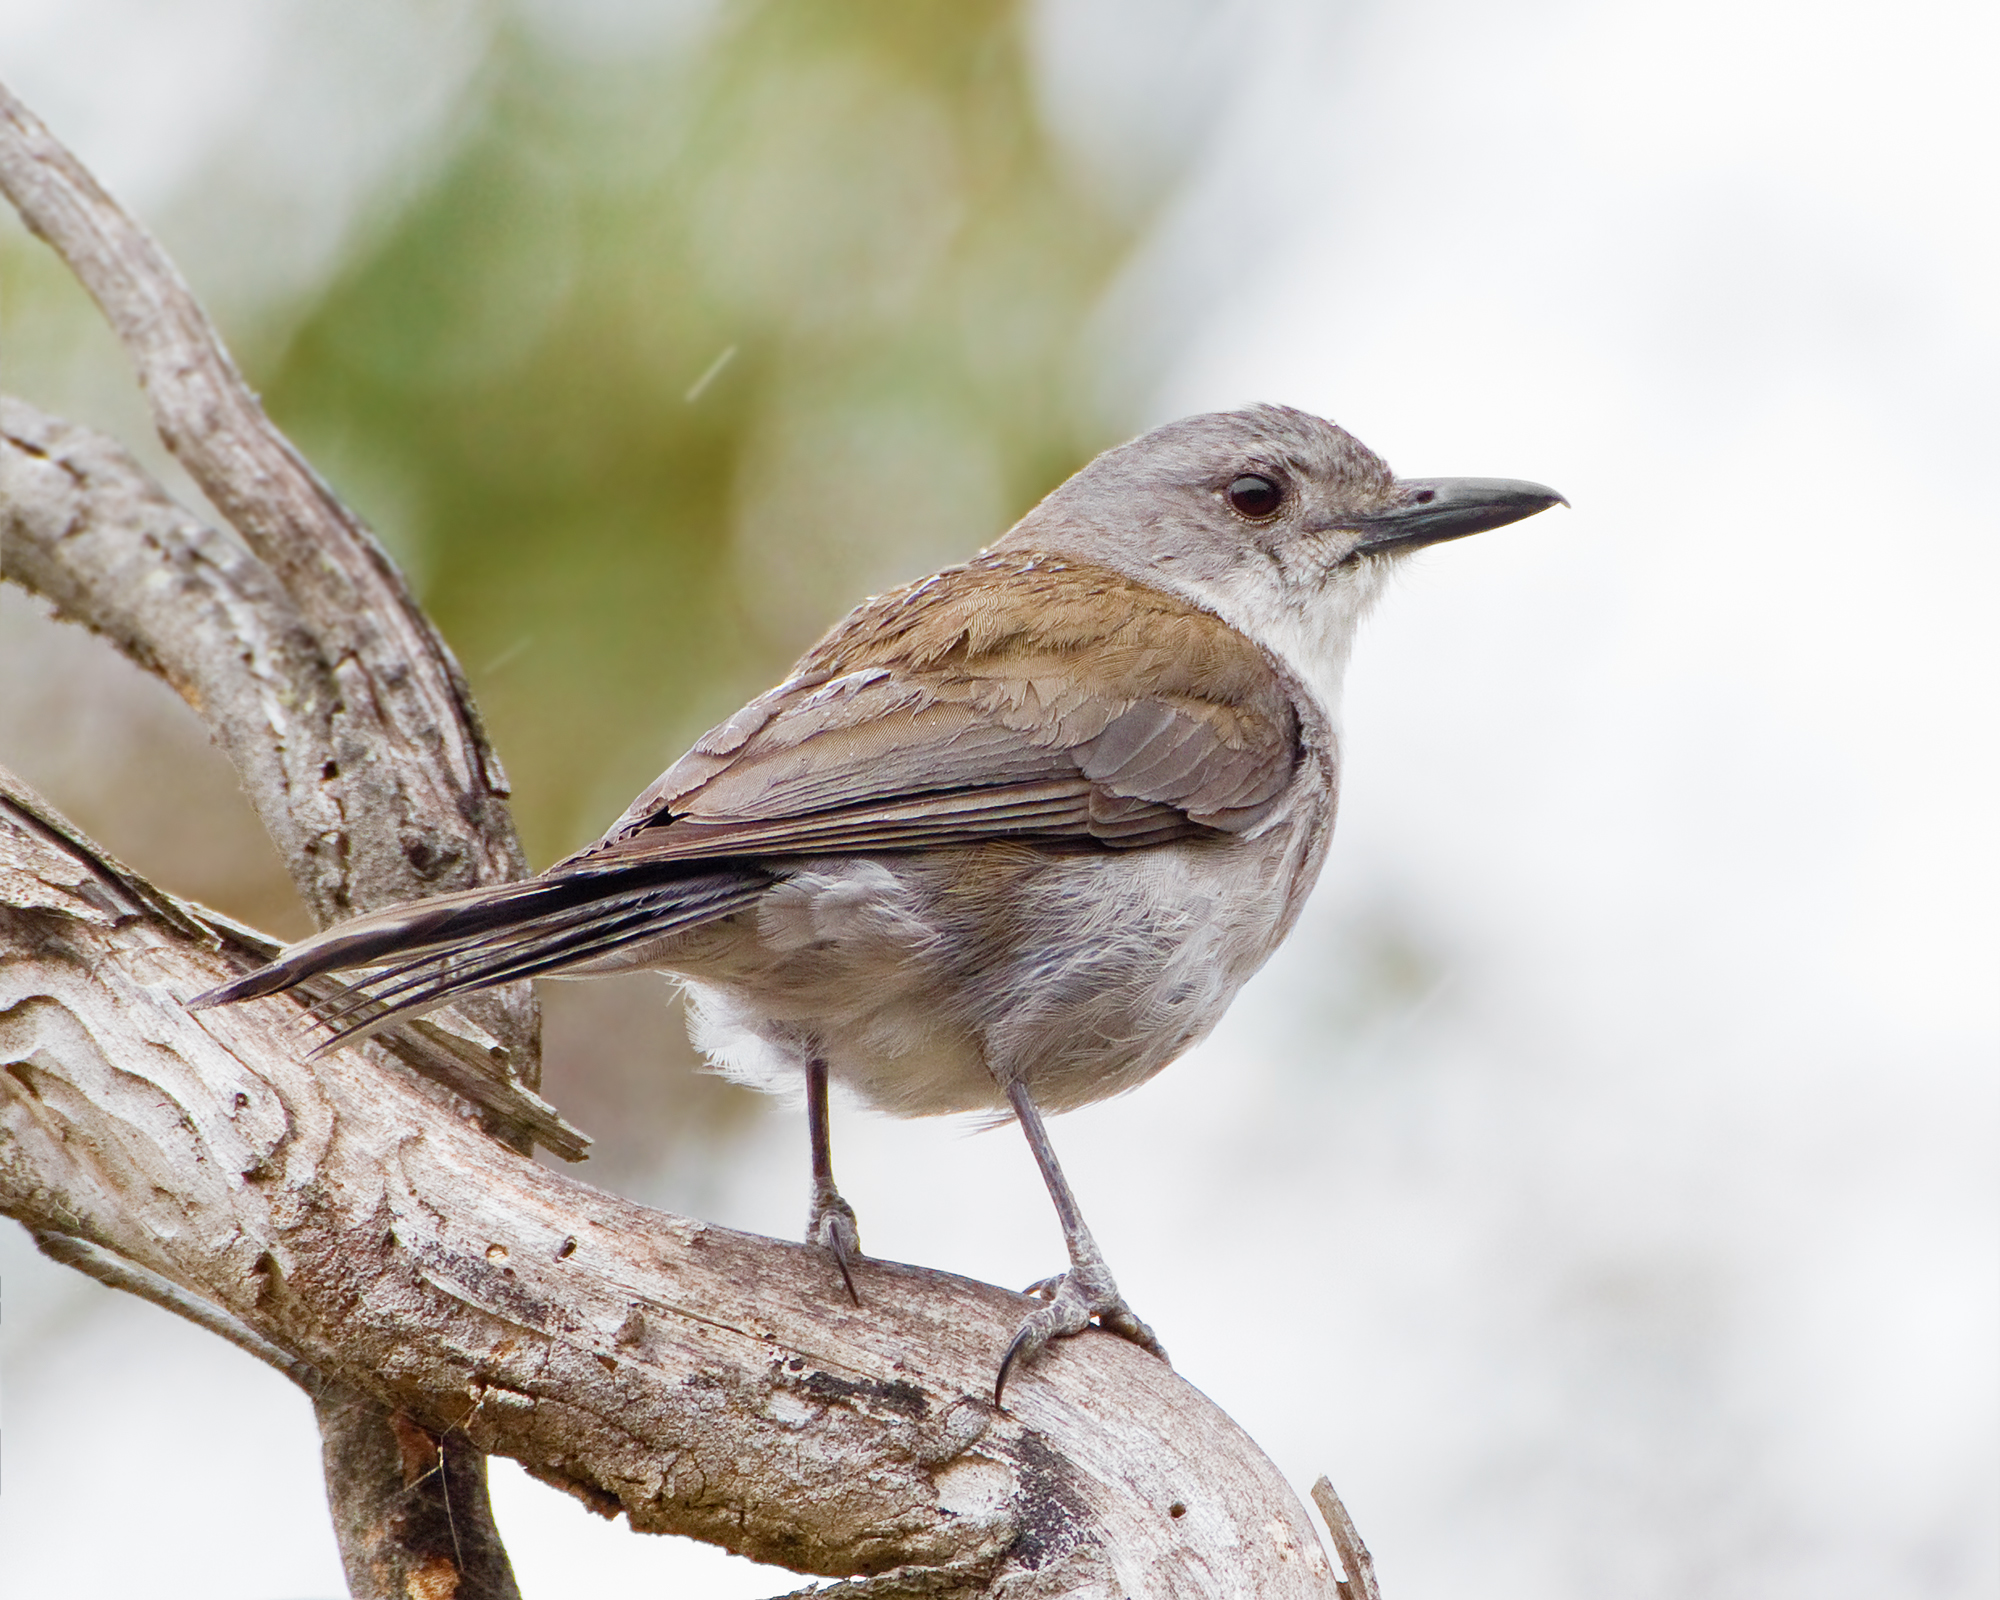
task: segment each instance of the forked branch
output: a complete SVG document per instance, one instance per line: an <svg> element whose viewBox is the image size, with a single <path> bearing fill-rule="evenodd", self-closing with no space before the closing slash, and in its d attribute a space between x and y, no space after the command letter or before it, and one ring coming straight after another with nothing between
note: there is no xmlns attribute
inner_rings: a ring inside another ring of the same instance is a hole
<svg viewBox="0 0 2000 1600"><path fill-rule="evenodd" d="M534 1012L523 994L473 1017L437 1018L304 1064L311 1024L290 998L191 1015L181 1002L269 952L269 941L166 894L119 865L18 784L0 777L0 1208L92 1275L166 1303L281 1366L315 1394L349 1579L357 1595L455 1592L459 1600L506 1600L514 1586L484 1505L482 1452L499 1452L640 1530L683 1532L798 1571L867 1578L851 1594L1336 1595L1336 1579L1300 1504L1240 1429L1162 1365L1119 1339L1086 1333L1015 1382L1004 1414L982 1398L1023 1309L1020 1296L939 1273L866 1262L851 1306L819 1252L647 1211L539 1166L468 1115L467 1097L515 1131L575 1156L584 1141L538 1098ZM166 256L19 104L0 89L0 186L92 291L132 355L165 439L244 545L173 505L114 444L13 402L0 402L0 558L6 572L173 684L210 723L319 920L520 871L502 780L453 660L376 543L269 422Z"/></svg>

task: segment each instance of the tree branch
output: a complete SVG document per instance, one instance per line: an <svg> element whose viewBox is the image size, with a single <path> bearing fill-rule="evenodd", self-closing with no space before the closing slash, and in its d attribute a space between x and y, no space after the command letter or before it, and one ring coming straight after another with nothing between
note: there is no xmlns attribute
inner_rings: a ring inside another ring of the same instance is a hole
<svg viewBox="0 0 2000 1600"><path fill-rule="evenodd" d="M289 597L340 691L331 708L343 816L332 902L308 895L321 920L448 889L517 878L525 867L504 802L508 785L484 737L458 666L378 544L266 417L195 299L163 251L21 103L0 86L0 184L30 229L56 249L100 307L132 358L164 442Z"/></svg>
<svg viewBox="0 0 2000 1600"><path fill-rule="evenodd" d="M452 888L512 880L526 869L507 806L505 777L486 740L458 665L381 547L265 415L202 309L164 252L4 85L0 85L0 185L30 230L54 247L102 309L135 366L162 438L267 570L223 557L213 536L168 538L156 554L198 552L231 575L226 589L245 604L204 631L165 606L135 608L113 635L133 658L164 673L217 733L318 924ZM474 998L463 1008L504 1047L506 1068L530 1089L540 1084L539 1033L531 986L516 983ZM234 726L245 693L277 694L281 760ZM117 476L121 451L85 447L47 457L96 487ZM226 629L247 622L261 654L243 663ZM154 488L144 521L163 533L172 505ZM228 693L231 669L250 683Z"/></svg>
<svg viewBox="0 0 2000 1600"><path fill-rule="evenodd" d="M296 610L259 561L171 501L139 464L114 442L90 430L47 416L15 398L0 396L0 574L50 601L59 617L91 627L141 667L163 676L206 720L230 756L275 843L296 872L312 873L344 825L335 787L323 773L335 761L332 711L339 694ZM581 1159L590 1141L503 1070L511 1053L463 1013L444 1011L385 1036L394 1052L415 1069L487 1109L568 1159ZM231 936L250 959L263 960L278 948L251 930L229 925Z"/></svg>
<svg viewBox="0 0 2000 1600"><path fill-rule="evenodd" d="M1345 1575L1338 1584L1341 1600L1381 1600L1371 1555L1329 1478L1322 1474L1313 1485L1310 1492L1325 1521Z"/></svg>
<svg viewBox="0 0 2000 1600"><path fill-rule="evenodd" d="M531 1092L539 1062L525 987L473 1018L443 1014L304 1065L309 1018L291 998L189 1016L181 1001L270 951L268 940L157 891L0 774L0 1205L86 1271L159 1301L286 1366L315 1393L343 1558L357 1596L455 1592L459 1600L513 1600L516 1591L485 1502L482 1451L500 1451L636 1529L681 1532L806 1572L870 1575L835 1592L860 1595L1335 1594L1335 1579L1302 1508L1255 1446L1193 1389L1123 1340L1085 1334L1018 1381L1004 1415L982 1398L1024 1302L996 1288L883 1262L862 1267L863 1307L846 1304L821 1253L645 1211L547 1170L484 1133L440 1082L571 1154L583 1141ZM373 539L272 427L166 257L23 108L0 88L0 186L86 283L132 354L164 438L249 547L246 553L172 504L115 445L11 402L0 406L0 525L9 572L167 678L214 728L320 920L521 870L504 789L456 665Z"/></svg>
<svg viewBox="0 0 2000 1600"><path fill-rule="evenodd" d="M315 1417L322 1436L323 1469L328 1483L399 1484L400 1493L338 1495L332 1505L334 1526L350 1591L355 1596L415 1597L446 1596L453 1600L520 1600L519 1588L490 1512L485 1455L461 1435L431 1433L401 1411L389 1411L385 1428L381 1403L344 1386L324 1385L314 1396Z"/></svg>
<svg viewBox="0 0 2000 1600"><path fill-rule="evenodd" d="M370 1043L300 1063L301 1010L287 998L190 1016L179 1002L231 970L232 935L90 848L17 783L0 787L0 1208L36 1229L79 1237L218 1307L253 1335L440 1438L503 1454L638 1529L686 1533L760 1559L834 1577L912 1567L902 1593L1335 1595L1334 1578L1304 1512L1272 1466L1222 1413L1159 1362L1112 1335L1084 1334L1018 1380L1005 1414L982 1398L1027 1301L1006 1291L914 1267L865 1262L855 1309L820 1251L666 1216L591 1189L488 1138Z"/></svg>
<svg viewBox="0 0 2000 1600"><path fill-rule="evenodd" d="M166 254L23 105L0 85L0 184L29 228L54 247L101 307L134 362L163 440L268 571L258 576L236 562L234 593L256 601L227 619L252 625L249 657L217 656L215 629L187 631L128 586L122 594L132 627L111 632L135 659L165 671L219 736L318 923L447 889L517 878L525 865L505 802L507 787L456 662L377 543L271 423ZM423 1525L404 1514L408 1488L383 1466L394 1417L357 1405L320 1408L320 1422L345 1431L323 1437L335 1523L355 1593L405 1594L413 1580L435 1584L438 1554ZM530 986L519 983L472 998L461 1010L492 1052L444 1040L463 1077L500 1076L526 1094L540 1083L539 1020ZM483 1467L464 1476L461 1512L483 1566L456 1572L460 1600L514 1600L513 1586L483 1491ZM536 1119L501 1119L493 1131L527 1149ZM134 508L157 527L172 509L156 502ZM275 719L287 723L274 741L254 731Z"/></svg>
<svg viewBox="0 0 2000 1600"><path fill-rule="evenodd" d="M335 718L341 692L297 606L259 560L173 502L126 450L102 435L44 414L20 400L0 395L0 572L51 603L57 616L99 633L137 665L162 677L200 714L231 761L307 906L321 922L338 915L349 894L339 846L345 832Z"/></svg>
<svg viewBox="0 0 2000 1600"><path fill-rule="evenodd" d="M309 1392L325 1382L309 1365L294 1359L206 1301L187 1293L157 1274L135 1266L81 1238L42 1229L33 1234L38 1250L48 1259L79 1272L106 1286L140 1298L195 1324L269 1366Z"/></svg>

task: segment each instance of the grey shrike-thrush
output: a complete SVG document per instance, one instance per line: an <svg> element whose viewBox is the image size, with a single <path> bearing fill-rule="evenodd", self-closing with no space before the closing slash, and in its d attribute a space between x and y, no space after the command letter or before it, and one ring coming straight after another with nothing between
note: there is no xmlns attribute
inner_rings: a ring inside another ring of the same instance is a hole
<svg viewBox="0 0 2000 1600"><path fill-rule="evenodd" d="M490 984L657 968L685 982L698 1045L728 1074L767 1088L805 1083L813 1158L808 1237L830 1252L852 1294L859 1231L831 1175L828 1082L898 1115L1011 1111L1028 1139L1061 1221L1070 1263L1011 1341L995 1381L1092 1320L1164 1357L1160 1344L1123 1301L1054 1156L1042 1118L1137 1086L1204 1036L1291 928L1320 870L1334 822L1339 768L1334 715L1355 627L1407 551L1515 522L1563 500L1541 484L1485 479L1404 480L1339 426L1290 408L1260 406L1174 422L1096 458L975 559L861 604L806 654L787 679L702 737L596 842L533 878L366 914L289 948L273 963L200 998L200 1005L255 998L339 968L371 970L324 1013L349 1036Z"/></svg>

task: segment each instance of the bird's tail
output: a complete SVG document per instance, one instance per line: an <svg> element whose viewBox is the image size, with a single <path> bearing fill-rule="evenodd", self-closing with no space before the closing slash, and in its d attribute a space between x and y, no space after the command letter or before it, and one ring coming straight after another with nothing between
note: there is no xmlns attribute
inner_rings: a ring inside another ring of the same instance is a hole
<svg viewBox="0 0 2000 1600"><path fill-rule="evenodd" d="M320 1050L475 990L602 961L619 950L694 928L746 908L772 883L771 876L742 866L691 873L684 864L601 864L585 861L516 883L454 892L354 918L287 948L271 963L189 1001L192 1010L283 992L320 975L353 968L373 968L366 977L317 1001L313 1009L336 1030Z"/></svg>

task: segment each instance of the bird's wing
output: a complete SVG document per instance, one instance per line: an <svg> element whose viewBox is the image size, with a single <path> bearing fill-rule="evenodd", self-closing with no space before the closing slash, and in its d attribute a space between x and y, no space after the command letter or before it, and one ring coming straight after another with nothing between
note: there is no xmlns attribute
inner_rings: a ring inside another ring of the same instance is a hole
<svg viewBox="0 0 2000 1600"><path fill-rule="evenodd" d="M1250 640L1195 606L1105 569L1049 557L992 556L865 604L809 653L790 679L711 732L644 794L602 841L528 881L447 895L361 917L288 948L276 962L191 1002L200 1006L270 994L331 971L371 966L373 975L318 1005L341 1039L492 984L576 967L749 908L773 882L774 858L916 848L997 838L1127 847L1250 830L1276 806L1301 758L1300 715L1280 672Z"/></svg>
<svg viewBox="0 0 2000 1600"><path fill-rule="evenodd" d="M572 861L721 859L913 848L996 837L1088 841L1128 847L1206 832L1236 833L1254 827L1279 800L1299 758L1299 716L1283 678L1262 649L1207 611L1105 568L1059 558L1010 554L984 557L863 605L807 654L789 679L707 735L637 801L609 834Z"/></svg>

